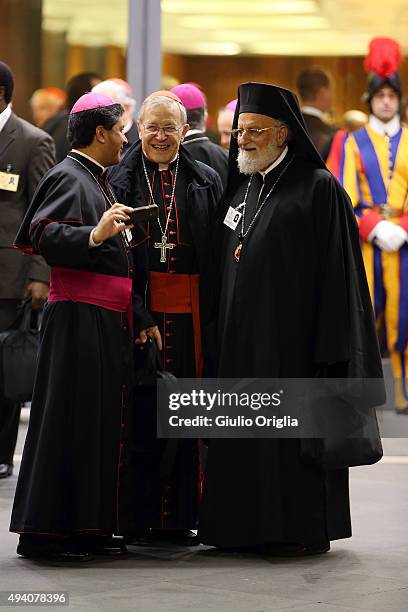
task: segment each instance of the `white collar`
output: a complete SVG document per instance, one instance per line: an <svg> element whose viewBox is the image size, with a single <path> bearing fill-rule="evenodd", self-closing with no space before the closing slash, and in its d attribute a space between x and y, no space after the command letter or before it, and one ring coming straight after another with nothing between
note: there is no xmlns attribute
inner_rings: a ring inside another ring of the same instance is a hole
<svg viewBox="0 0 408 612"><path fill-rule="evenodd" d="M399 132L400 128L400 118L397 113L390 121L386 123L382 121L372 114L371 114L369 118L369 125L372 130L379 135L383 135L387 134L390 138L394 136Z"/></svg>
<svg viewBox="0 0 408 612"><path fill-rule="evenodd" d="M203 131L202 130L194 129L190 129L185 135L185 137L192 135L199 134L205 135Z"/></svg>
<svg viewBox="0 0 408 612"><path fill-rule="evenodd" d="M158 169L159 171L168 170L169 165L174 162L177 158L178 154L178 150L176 154L172 159L171 159L169 163L158 163ZM142 155L144 155L146 159L147 159L150 161L148 157L144 152L142 146Z"/></svg>
<svg viewBox="0 0 408 612"><path fill-rule="evenodd" d="M10 103L1 114L0 112L0 132L1 132L11 115L12 111Z"/></svg>
<svg viewBox="0 0 408 612"><path fill-rule="evenodd" d="M285 157L288 151L288 146L286 146L279 157L265 170L263 171L259 171L259 173L262 177L264 180L266 175L280 163Z"/></svg>
<svg viewBox="0 0 408 612"><path fill-rule="evenodd" d="M159 171L168 170L169 165L174 162L177 159L178 151L175 156L173 158L169 163L159 163L158 166Z"/></svg>
<svg viewBox="0 0 408 612"><path fill-rule="evenodd" d="M310 115L318 118L325 122L325 113L324 113L319 109L315 107L307 105L301 107L301 109L302 113Z"/></svg>
<svg viewBox="0 0 408 612"><path fill-rule="evenodd" d="M96 165L100 167L103 171L103 172L105 171L105 167L104 167L92 157L76 149L72 149L71 151L75 153L84 157L92 162Z"/></svg>

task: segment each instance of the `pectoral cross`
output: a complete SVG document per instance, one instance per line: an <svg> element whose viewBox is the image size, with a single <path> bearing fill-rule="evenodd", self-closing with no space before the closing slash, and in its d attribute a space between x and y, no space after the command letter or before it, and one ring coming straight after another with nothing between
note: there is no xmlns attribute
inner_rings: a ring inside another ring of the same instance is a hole
<svg viewBox="0 0 408 612"><path fill-rule="evenodd" d="M167 243L167 239L166 235L162 235L162 239L160 243L155 243L154 246L155 249L160 249L161 251L160 261L161 263L165 263L167 259L167 255L166 250L171 249L173 249L176 245L172 243Z"/></svg>

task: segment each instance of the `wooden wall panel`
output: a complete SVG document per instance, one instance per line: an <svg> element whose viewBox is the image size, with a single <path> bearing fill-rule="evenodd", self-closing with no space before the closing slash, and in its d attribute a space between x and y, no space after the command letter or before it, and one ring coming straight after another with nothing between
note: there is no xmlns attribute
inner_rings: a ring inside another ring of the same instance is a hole
<svg viewBox="0 0 408 612"><path fill-rule="evenodd" d="M243 57L237 56L223 57L183 56L164 54L163 65L167 73L175 76L180 82L195 81L201 85L207 96L210 115L215 115L220 107L230 100L236 97L237 87L240 83L247 81L255 81L272 83L295 90L297 74L305 68L314 65L318 65L330 71L335 80L334 116L338 117L347 110L353 108L366 111L366 104L360 100L365 89L367 77L363 69L363 57L283 57L279 56L271 57ZM403 82L407 84L408 95L408 61L401 66L400 72Z"/></svg>
<svg viewBox="0 0 408 612"><path fill-rule="evenodd" d="M17 114L26 119L31 120L31 115L28 102L34 90L40 86L41 74L41 0L0 0L0 60L6 62L12 70L15 78L15 89L13 99L13 107Z"/></svg>

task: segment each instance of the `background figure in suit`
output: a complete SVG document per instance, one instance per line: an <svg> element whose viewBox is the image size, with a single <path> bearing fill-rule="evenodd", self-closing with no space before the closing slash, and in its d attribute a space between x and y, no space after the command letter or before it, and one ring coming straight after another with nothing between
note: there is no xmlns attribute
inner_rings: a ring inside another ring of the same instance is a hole
<svg viewBox="0 0 408 612"><path fill-rule="evenodd" d="M297 78L297 87L301 101L301 109L304 120L311 139L316 148L325 161L329 152L335 129L326 122L326 113L331 113L333 96L332 87L332 80L329 73L318 67L313 67L300 72Z"/></svg>
<svg viewBox="0 0 408 612"><path fill-rule="evenodd" d="M49 280L48 267L40 256L27 257L12 247L14 240L38 183L47 170L55 164L55 147L52 139L48 134L16 116L12 111L10 105L14 84L13 74L7 65L0 61L0 258L0 332L5 330L15 321L18 305L24 297L31 297L34 308L39 309L48 297ZM20 405L5 398L0 388L0 479L11 475L13 466L13 457L17 436L20 411Z"/></svg>

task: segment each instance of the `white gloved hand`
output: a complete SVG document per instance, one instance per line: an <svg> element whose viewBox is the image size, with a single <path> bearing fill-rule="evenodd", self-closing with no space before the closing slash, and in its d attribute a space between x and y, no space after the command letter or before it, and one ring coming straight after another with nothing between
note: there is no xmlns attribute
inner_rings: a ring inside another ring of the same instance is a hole
<svg viewBox="0 0 408 612"><path fill-rule="evenodd" d="M388 252L397 252L407 240L408 236L407 232L400 226L389 221L383 220L378 223L371 232L368 237L368 241L370 242L374 241L377 246L381 249Z"/></svg>

